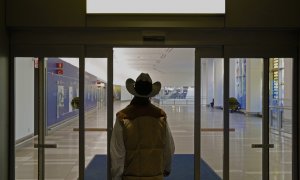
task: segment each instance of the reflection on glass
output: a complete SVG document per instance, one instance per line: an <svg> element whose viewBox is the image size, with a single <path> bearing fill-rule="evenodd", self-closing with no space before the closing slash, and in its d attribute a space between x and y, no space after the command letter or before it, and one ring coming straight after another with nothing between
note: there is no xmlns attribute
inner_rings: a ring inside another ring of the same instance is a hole
<svg viewBox="0 0 300 180"><path fill-rule="evenodd" d="M224 63L223 59L219 58L202 58L201 61L201 109L202 107L201 116L201 155L202 161L205 161L213 170L218 176L222 178L223 174L223 109L223 94L224 80L223 82L224 74L223 76Z"/></svg>
<svg viewBox="0 0 300 180"><path fill-rule="evenodd" d="M35 58L23 57L15 57L15 81L15 88L14 92L15 96L15 175L16 179L37 179L38 171L38 150L34 148L34 144L37 143L38 136L35 130L34 113L35 87L35 81L34 81L36 74L34 73L35 69L34 68Z"/></svg>
<svg viewBox="0 0 300 180"><path fill-rule="evenodd" d="M269 104L270 114L269 118L270 124L270 144L274 144L274 148L270 149L270 179L277 179L288 180L292 179L292 109L292 92L293 84L292 86L293 76L293 58L270 58L270 79L269 83L270 105Z"/></svg>
<svg viewBox="0 0 300 180"><path fill-rule="evenodd" d="M263 63L262 59L244 58L230 58L230 97L231 101L228 101L233 108L236 101L237 111L230 107L230 129L232 130L230 133L230 179L234 180L247 179L254 179L258 180L262 178L262 149L258 148L251 148L252 144L262 144L262 120L261 116L262 112L262 78Z"/></svg>

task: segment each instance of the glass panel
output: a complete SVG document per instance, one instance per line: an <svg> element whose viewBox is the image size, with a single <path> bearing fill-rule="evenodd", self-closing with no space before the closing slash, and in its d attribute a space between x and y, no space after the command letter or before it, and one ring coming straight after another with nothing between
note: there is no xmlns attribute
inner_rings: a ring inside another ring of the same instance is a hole
<svg viewBox="0 0 300 180"><path fill-rule="evenodd" d="M148 73L151 77L153 82L159 81L162 85L160 93L151 99L152 104L163 109L167 115L167 121L172 132L175 143L175 155L173 159L172 170L171 175L166 179L171 179L177 176L188 179L193 179L194 169L193 171L194 163L193 159L194 149L194 67L194 49L186 48L114 48L114 84L121 86L121 99L119 100L115 99L115 113L126 107L129 104L133 97L126 89L125 84L126 79L131 78L135 81L141 72Z"/></svg>
<svg viewBox="0 0 300 180"><path fill-rule="evenodd" d="M15 96L15 179L37 179L38 171L38 149L34 149L34 144L37 143L38 136L36 127L34 106L35 98L37 94L35 91L35 87L36 83L35 78L36 77L34 65L35 65L35 58L29 57L15 57L15 82L15 88L14 92Z"/></svg>
<svg viewBox="0 0 300 180"><path fill-rule="evenodd" d="M230 136L230 179L234 180L247 179L255 179L257 180L262 179L262 148L252 148L252 144L262 144L262 82L263 78L262 74L263 70L263 59L245 58L230 58L230 97L229 101L230 117L230 129L231 127Z"/></svg>
<svg viewBox="0 0 300 180"><path fill-rule="evenodd" d="M270 179L277 179L288 180L292 179L292 109L292 92L293 84L292 86L293 76L293 58L270 58L270 80L269 84L270 90L270 133L269 137L270 144L274 144L274 148L270 148Z"/></svg>
<svg viewBox="0 0 300 180"><path fill-rule="evenodd" d="M46 73L46 117L47 117L46 124L46 131L45 144L56 144L58 148L45 148L45 179L75 179L79 176L78 172L79 146L79 134L77 130L79 126L78 110L71 103L74 98L79 96L79 58L74 58L48 57L50 58L45 58L45 63L47 68Z"/></svg>
<svg viewBox="0 0 300 180"><path fill-rule="evenodd" d="M107 100L107 94L106 90L107 84L107 58L85 58L85 120L85 164L86 168L85 173L85 179L92 179L96 177L99 179L106 179L105 175L107 170L106 162L107 154Z"/></svg>
<svg viewBox="0 0 300 180"><path fill-rule="evenodd" d="M224 72L224 60L220 58L202 58L201 61L201 109L202 107L201 116L201 162L202 169L201 173L205 173L204 168L203 170L204 163L208 165L221 179L223 175L223 136L223 104Z"/></svg>

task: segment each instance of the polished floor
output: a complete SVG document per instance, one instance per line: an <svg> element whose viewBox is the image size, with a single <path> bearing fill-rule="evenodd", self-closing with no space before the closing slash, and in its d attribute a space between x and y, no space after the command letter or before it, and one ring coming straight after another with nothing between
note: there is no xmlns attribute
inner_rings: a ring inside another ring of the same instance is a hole
<svg viewBox="0 0 300 180"><path fill-rule="evenodd" d="M246 116L240 113L230 113L230 148L230 180L260 180L262 171L262 150L250 147L253 144L260 144L262 137L262 120L260 117ZM78 131L74 131L74 128L78 128L78 118L74 118L71 122L52 131L45 137L48 144L57 144L57 148L49 149L45 149L45 169L46 179L51 180L75 180L78 176L78 153L79 155ZM221 178L223 171L223 135L222 131L223 121L223 111L218 109L214 109L203 107L201 114L201 158L205 160L215 171ZM194 144L194 109L193 105L162 105L161 107L167 112L168 120L175 141L176 151L177 154L193 154ZM274 148L270 149L270 180L290 180L292 172L292 147L291 138L274 132L270 132L270 144L274 144ZM38 169L37 159L38 155L37 149L33 148L33 144L37 142L37 136L36 138L16 147L16 179L37 179ZM86 167L95 154L106 154L106 131L86 131L85 142L86 158ZM86 113L86 128L106 128L106 110L104 106L99 105L96 109ZM126 106L129 102L115 102L115 112Z"/></svg>

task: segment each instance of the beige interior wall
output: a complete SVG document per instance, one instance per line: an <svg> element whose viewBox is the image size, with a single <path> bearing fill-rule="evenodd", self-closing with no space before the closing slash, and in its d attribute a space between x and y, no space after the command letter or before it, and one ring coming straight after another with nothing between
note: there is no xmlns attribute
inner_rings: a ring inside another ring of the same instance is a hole
<svg viewBox="0 0 300 180"><path fill-rule="evenodd" d="M0 179L8 179L8 128L9 130L8 121L9 123L8 114L8 105L9 107L8 98L8 87L9 89L8 82L8 38L5 27L5 12L4 8L5 4L4 0L0 0L0 83L1 81L0 90Z"/></svg>

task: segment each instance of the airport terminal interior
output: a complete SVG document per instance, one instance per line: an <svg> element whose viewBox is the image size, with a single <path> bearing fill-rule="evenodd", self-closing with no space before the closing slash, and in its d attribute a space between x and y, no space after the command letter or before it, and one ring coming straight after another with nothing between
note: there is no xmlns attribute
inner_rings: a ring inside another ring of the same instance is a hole
<svg viewBox="0 0 300 180"><path fill-rule="evenodd" d="M114 114L129 104L133 96L126 91L125 82L127 78L135 79L142 72L148 72L154 82L159 81L163 84L160 93L151 99L152 103L166 111L171 131L174 137L176 150L174 154L194 154L194 79L194 61L195 57L194 48L114 48L113 100ZM45 75L46 129L45 144L55 144L56 148L45 149L45 179L74 179L78 177L79 138L78 129L79 125L78 110L71 105L71 101L79 95L79 58L48 57L44 59L46 70ZM261 163L262 159L261 149L253 147L253 144L262 144L262 131L263 127L262 114L263 58L231 58L229 78L230 90L230 114L229 118L230 128L229 144L230 148L230 179L237 180L243 179L247 180L260 179L262 175ZM292 85L293 58L278 58L274 57L269 60L269 121L269 136L270 142L274 147L270 149L270 179L292 180ZM34 70L39 59L34 57L15 57L15 87L16 107L15 116L16 142L15 167L16 179L34 179L38 178L37 165L38 151L34 146L37 142L37 125L34 121L34 99L35 77ZM223 116L224 58L201 58L201 65L201 119L201 158L220 179L223 174ZM96 155L107 155L107 97L107 58L85 58L85 129L85 164L87 173L91 163ZM97 167L103 171L108 167ZM26 86L21 82L27 81Z"/></svg>
<svg viewBox="0 0 300 180"><path fill-rule="evenodd" d="M173 157L171 175L164 180L300 180L300 125L299 121L300 45L300 0L277 1L271 0L187 0L183 1L157 0L67 0L60 1L46 0L0 0L0 180L111 180L110 141L117 112L126 107L134 97L126 90L125 82L129 78L136 79L141 72L148 73L154 82L159 81L162 85L160 93L151 98L151 102L165 111L167 115L167 121L175 142L175 153Z"/></svg>

